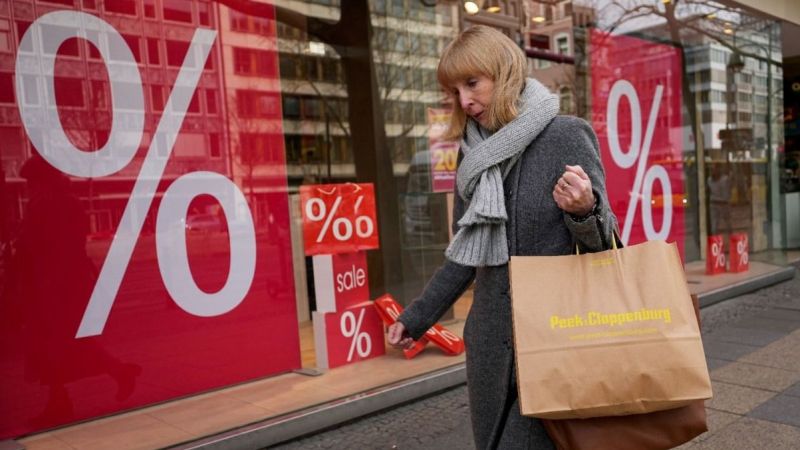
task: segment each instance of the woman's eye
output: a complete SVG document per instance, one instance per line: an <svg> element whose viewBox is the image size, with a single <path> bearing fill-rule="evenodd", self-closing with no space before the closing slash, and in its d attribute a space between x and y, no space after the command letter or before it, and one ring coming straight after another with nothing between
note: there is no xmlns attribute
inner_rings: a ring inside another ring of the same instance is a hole
<svg viewBox="0 0 800 450"><path fill-rule="evenodd" d="M468 87L473 88L477 85L477 80L473 79L471 79L467 81L467 83Z"/></svg>

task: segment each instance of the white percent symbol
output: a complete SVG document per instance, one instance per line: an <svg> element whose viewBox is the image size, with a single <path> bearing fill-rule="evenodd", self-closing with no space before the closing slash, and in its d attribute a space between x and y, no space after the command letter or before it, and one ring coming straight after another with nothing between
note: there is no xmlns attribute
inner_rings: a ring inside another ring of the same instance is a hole
<svg viewBox="0 0 800 450"><path fill-rule="evenodd" d="M749 257L747 237L743 239L738 241L736 248L737 252L740 257L740 261L742 265L747 265L749 261Z"/></svg>
<svg viewBox="0 0 800 450"><path fill-rule="evenodd" d="M347 361L351 362L355 351L362 358L369 356L371 349L371 340L368 333L360 331L364 316L365 311L362 307L357 320L354 313L350 311L345 312L340 320L340 330L343 336L351 339Z"/></svg>
<svg viewBox="0 0 800 450"><path fill-rule="evenodd" d="M722 248L722 244L717 242L713 242L711 248L712 258L713 256L714 267L724 267L726 264L726 258Z"/></svg>
<svg viewBox="0 0 800 450"><path fill-rule="evenodd" d="M342 196L337 196L329 212L324 202L320 197L315 197L308 200L305 206L305 215L313 222L323 221L323 225L316 239L317 243L321 243L332 224L332 233L335 239L339 241L346 241L352 238L355 229L355 234L361 238L366 238L373 234L374 228L374 223L372 218L366 215L362 215L355 218L355 228L353 222L348 217L339 217L334 219L342 201ZM355 202L354 211L357 213L363 200L364 196L360 195Z"/></svg>
<svg viewBox="0 0 800 450"><path fill-rule="evenodd" d="M647 163L663 91L663 86L657 84L645 132L644 140L642 140L642 122L641 105L635 88L628 80L620 79L612 87L607 105L608 141L612 157L617 166L623 169L631 168L638 160L631 196L623 225L622 240L624 244L628 243L638 202L641 198L642 208L641 215L646 238L650 240L665 240L669 235L672 223L672 189L667 170L662 165L653 165L647 169ZM619 103L622 97L627 97L631 114L631 141L629 151L624 153L619 143L618 118ZM653 224L652 205L652 189L656 179L662 185L664 213L660 230L656 231Z"/></svg>
<svg viewBox="0 0 800 450"><path fill-rule="evenodd" d="M136 62L130 49L118 31L100 18L82 12L58 11L43 15L29 27L21 41L16 63L16 97L22 100L25 87L32 83L47 99L37 104L19 101L18 105L25 129L38 153L52 165L67 174L84 177L100 177L118 172L132 160L141 141L144 121L143 86ZM255 272L255 234L251 214L243 194L231 180L218 173L194 172L182 176L173 182L163 195L156 222L156 246L159 270L169 294L180 307L191 314L207 317L223 314L236 307L248 292ZM215 30L197 29L194 35L150 144L106 258L76 334L76 338L98 335L102 333L159 183L216 36ZM85 152L75 147L66 136L58 114L55 93L54 69L57 50L65 40L76 37L88 40L97 48L107 68L112 100L112 125L106 145L94 152ZM220 203L228 223L231 260L229 275L225 285L217 293L207 293L198 288L191 275L186 247L184 220L192 199L203 194L212 196Z"/></svg>

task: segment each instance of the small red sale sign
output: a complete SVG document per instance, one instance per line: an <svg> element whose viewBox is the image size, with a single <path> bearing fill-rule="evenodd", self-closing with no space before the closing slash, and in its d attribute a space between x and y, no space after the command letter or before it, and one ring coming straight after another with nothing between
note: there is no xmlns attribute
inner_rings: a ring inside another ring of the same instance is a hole
<svg viewBox="0 0 800 450"><path fill-rule="evenodd" d="M345 253L378 248L379 244L376 215L374 188L371 183L346 183L342 184L300 186L300 192L305 250L306 255Z"/></svg>
<svg viewBox="0 0 800 450"><path fill-rule="evenodd" d="M746 272L749 268L749 245L747 233L735 233L730 236L730 265L729 272Z"/></svg>
<svg viewBox="0 0 800 450"><path fill-rule="evenodd" d="M336 313L327 313L313 312L313 320L317 366L321 368L332 368L375 357L385 354L384 333L383 325L380 317L372 306L372 302L366 301Z"/></svg>
<svg viewBox="0 0 800 450"><path fill-rule="evenodd" d="M712 235L707 238L706 274L712 275L726 272L726 257L724 251L724 241L722 235Z"/></svg>
<svg viewBox="0 0 800 450"><path fill-rule="evenodd" d="M319 255L313 255L314 282L316 298L316 308L318 312L334 312L343 310L355 304L369 300L369 290L366 252L361 252Z"/></svg>
<svg viewBox="0 0 800 450"><path fill-rule="evenodd" d="M416 355L424 346L428 340L432 342L448 355L457 355L462 353L465 348L463 340L455 334L438 324L434 324L410 351L406 351L406 357L410 358ZM403 309L390 295L386 294L375 300L374 304L385 324L390 325L396 322L397 318L402 313ZM409 356L409 352L414 353ZM420 349L416 348L421 345Z"/></svg>

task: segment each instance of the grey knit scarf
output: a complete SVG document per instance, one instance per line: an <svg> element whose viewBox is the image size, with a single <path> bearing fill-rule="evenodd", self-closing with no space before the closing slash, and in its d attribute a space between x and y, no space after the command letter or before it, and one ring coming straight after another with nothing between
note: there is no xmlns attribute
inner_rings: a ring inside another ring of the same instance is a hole
<svg viewBox="0 0 800 450"><path fill-rule="evenodd" d="M463 158L457 170L457 192L468 205L463 217L458 221L459 229L445 253L448 259L459 264L476 267L501 265L507 263L509 259L506 235L506 224L507 218L503 181L526 148L559 112L559 100L545 86L533 79L528 79L518 104L519 113L517 117L490 136L476 121L469 118L461 144Z"/></svg>

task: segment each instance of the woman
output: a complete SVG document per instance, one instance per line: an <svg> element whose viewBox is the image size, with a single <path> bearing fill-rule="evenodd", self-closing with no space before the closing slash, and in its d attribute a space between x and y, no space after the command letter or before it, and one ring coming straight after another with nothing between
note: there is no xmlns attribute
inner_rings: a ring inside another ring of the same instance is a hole
<svg viewBox="0 0 800 450"><path fill-rule="evenodd" d="M508 271L509 255L565 255L574 250L576 244L586 251L598 251L608 248L616 220L608 206L597 138L585 120L558 115L558 99L536 80L525 79L526 59L519 47L503 34L489 27L475 26L461 33L443 52L437 74L440 84L453 96L455 105L450 126L450 138L462 138L454 209L455 235L446 252L447 261L434 275L419 298L410 305L389 330L389 342L397 347L409 347L430 328L474 280L474 300L465 325L466 363L472 423L476 448L553 448L539 420L520 416L516 386Z"/></svg>

